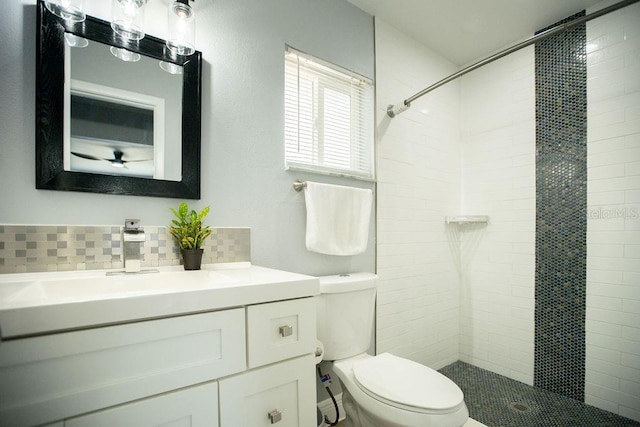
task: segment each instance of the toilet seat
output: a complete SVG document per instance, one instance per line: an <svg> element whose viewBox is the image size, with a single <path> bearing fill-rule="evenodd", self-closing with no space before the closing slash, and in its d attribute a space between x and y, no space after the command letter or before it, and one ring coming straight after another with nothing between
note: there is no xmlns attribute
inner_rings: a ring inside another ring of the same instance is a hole
<svg viewBox="0 0 640 427"><path fill-rule="evenodd" d="M434 370L418 363L392 355L388 353L384 353L377 356L368 358L353 364L353 370L355 382L363 392L375 399L398 408L421 413L444 413L452 411L463 404L464 395L458 386L448 378Z"/></svg>

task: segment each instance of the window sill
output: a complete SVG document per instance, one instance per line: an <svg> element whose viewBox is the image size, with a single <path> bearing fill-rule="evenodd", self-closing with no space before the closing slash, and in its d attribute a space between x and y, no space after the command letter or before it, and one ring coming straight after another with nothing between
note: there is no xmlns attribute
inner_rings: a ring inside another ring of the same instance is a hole
<svg viewBox="0 0 640 427"><path fill-rule="evenodd" d="M286 170L295 171L299 171L313 173L321 175L342 177L355 179L363 181L375 183L376 179L367 175L354 173L354 172L337 169L315 167L311 165L295 164L289 164L286 166Z"/></svg>

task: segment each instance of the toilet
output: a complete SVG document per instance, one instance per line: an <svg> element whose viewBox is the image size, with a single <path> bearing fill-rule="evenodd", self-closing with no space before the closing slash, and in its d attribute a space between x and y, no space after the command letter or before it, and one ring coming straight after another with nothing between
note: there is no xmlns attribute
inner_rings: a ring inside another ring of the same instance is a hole
<svg viewBox="0 0 640 427"><path fill-rule="evenodd" d="M333 361L333 371L341 382L343 393L342 400L347 419L347 425L355 427L450 427L463 426L468 419L468 412L462 391L455 383L435 370L415 362L387 353L372 356L366 353L371 344L377 283L377 275L370 273L353 273L347 275L325 276L319 278L321 295L317 297L317 336L324 346L323 360Z"/></svg>

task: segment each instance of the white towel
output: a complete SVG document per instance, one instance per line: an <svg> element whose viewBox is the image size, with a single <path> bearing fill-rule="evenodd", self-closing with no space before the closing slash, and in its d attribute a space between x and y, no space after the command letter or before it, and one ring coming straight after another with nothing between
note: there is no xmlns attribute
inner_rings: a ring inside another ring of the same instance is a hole
<svg viewBox="0 0 640 427"><path fill-rule="evenodd" d="M306 246L309 251L332 255L341 255L345 256L363 253L367 247L373 195L371 190L317 183L306 181L305 196L307 213L306 236Z"/></svg>

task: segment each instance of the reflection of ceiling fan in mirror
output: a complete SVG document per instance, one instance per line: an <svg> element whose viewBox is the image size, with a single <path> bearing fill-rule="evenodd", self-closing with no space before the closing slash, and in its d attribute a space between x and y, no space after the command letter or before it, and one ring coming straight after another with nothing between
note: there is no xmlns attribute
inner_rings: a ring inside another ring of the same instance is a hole
<svg viewBox="0 0 640 427"><path fill-rule="evenodd" d="M119 168L126 167L125 163L138 162L151 161L154 159L145 159L127 160L123 159L124 154L121 150L115 149L113 152L113 158L102 158L91 155L76 152L72 152L72 154L78 157L90 160L103 161L110 162L113 167L117 167Z"/></svg>
<svg viewBox="0 0 640 427"><path fill-rule="evenodd" d="M72 135L68 152L69 170L81 172L138 177L161 177L162 170L158 169L158 165L153 146L117 140L102 140L76 137Z"/></svg>

